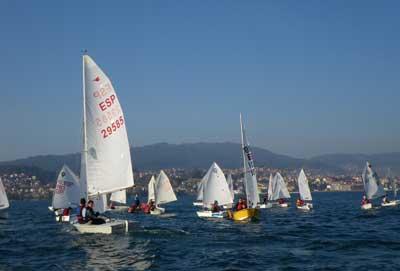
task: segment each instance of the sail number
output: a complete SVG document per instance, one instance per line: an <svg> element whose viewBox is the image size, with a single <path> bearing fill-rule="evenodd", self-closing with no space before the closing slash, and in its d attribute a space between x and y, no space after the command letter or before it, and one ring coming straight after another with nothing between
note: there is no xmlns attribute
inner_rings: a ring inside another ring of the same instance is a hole
<svg viewBox="0 0 400 271"><path fill-rule="evenodd" d="M103 138L108 138L106 137L110 136L120 128L124 125L124 120L122 116L120 116L116 121L112 122L110 126L109 125L106 129L102 129L101 132Z"/></svg>

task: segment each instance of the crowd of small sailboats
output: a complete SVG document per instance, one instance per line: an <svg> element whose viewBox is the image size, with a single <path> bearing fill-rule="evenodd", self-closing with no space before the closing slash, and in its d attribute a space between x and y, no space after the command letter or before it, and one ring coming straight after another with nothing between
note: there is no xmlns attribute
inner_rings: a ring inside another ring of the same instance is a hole
<svg viewBox="0 0 400 271"><path fill-rule="evenodd" d="M80 178L67 165L63 166L58 175L51 205L48 209L53 212L57 221L70 223L81 233L105 233L126 232L132 229L134 222L127 220L111 219L104 216L105 223L98 225L87 223L80 223L72 210L78 208L82 199L94 201L94 210L100 213L128 210L126 190L134 186L130 148L127 134L125 117L115 91L110 80L90 56L85 53L83 57L83 126L82 133L83 145L81 155ZM289 207L288 201L291 197L283 177L279 172L269 177L268 193L264 201L260 202L255 166L250 146L241 114L240 115L241 144L243 161L244 191L245 197L240 199L236 206L233 181L231 173L226 176L216 162L212 164L198 185L197 198L193 205L201 208L195 212L199 218L205 218L230 219L234 221L246 221L259 220L260 210L274 207L285 208ZM162 169L156 179L153 175L148 184L148 202L132 209L128 212L140 211L154 215L163 215L166 211L165 207L160 206L177 200L168 176ZM389 201L376 173L372 170L372 166L368 162L362 174L365 193L361 208L365 210L373 208L372 201L379 198L383 198L381 206L385 207L399 205L398 199ZM297 181L299 197L296 201L296 209L308 211L313 208L311 192L305 172L302 168ZM0 178L0 211L7 209L9 204L3 184ZM394 198L397 192L396 183L393 181Z"/></svg>

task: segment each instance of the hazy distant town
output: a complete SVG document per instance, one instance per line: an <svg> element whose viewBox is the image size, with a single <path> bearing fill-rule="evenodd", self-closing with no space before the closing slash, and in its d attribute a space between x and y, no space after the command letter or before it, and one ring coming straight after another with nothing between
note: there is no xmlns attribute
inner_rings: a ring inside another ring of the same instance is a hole
<svg viewBox="0 0 400 271"><path fill-rule="evenodd" d="M28 173L19 172L15 173L0 174L10 199L47 199L52 196L54 189L56 180L41 180L36 176L29 175ZM361 177L357 175L351 176L325 176L306 171L306 172L312 191L361 191L363 188ZM164 170L170 179L175 191L179 193L191 194L195 194L197 190L197 185L207 170L197 169L190 170L173 168ZM289 192L297 191L297 185L296 183L299 172L298 170L281 170L264 167L257 168L257 175L259 190L263 195L267 192L268 182L270 174L274 174L279 171L285 179ZM147 194L147 185L152 175L156 175L160 172L154 170L134 172L135 187L127 191L131 194L137 193L143 195ZM225 174L231 173L234 181L234 188L238 194L243 193L243 172L240 167L239 169L224 169ZM386 189L392 189L392 184L385 176L381 176L381 181L384 185Z"/></svg>

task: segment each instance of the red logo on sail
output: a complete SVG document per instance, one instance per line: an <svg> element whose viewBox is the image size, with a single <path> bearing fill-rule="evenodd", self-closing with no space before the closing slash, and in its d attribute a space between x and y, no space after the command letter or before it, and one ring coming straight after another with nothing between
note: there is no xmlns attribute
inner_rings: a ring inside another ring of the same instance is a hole
<svg viewBox="0 0 400 271"><path fill-rule="evenodd" d="M98 75L93 81L99 82L100 81L100 77Z"/></svg>

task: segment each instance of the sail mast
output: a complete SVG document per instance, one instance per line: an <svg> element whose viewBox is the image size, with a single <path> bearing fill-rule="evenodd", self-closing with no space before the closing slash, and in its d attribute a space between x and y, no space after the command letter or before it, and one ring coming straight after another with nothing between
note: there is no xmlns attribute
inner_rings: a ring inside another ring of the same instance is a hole
<svg viewBox="0 0 400 271"><path fill-rule="evenodd" d="M241 139L241 147L242 151L243 163L244 181L245 192L247 201L249 200L248 199L247 192L246 170L246 162L244 150L244 143L243 126L242 119L242 115L240 112L240 121ZM248 206L248 202L247 203Z"/></svg>
<svg viewBox="0 0 400 271"><path fill-rule="evenodd" d="M82 161L81 162L81 174L80 172L81 180L81 193L84 198L87 199L87 193L88 189L87 184L87 142L86 121L86 94L85 73L85 61L86 49L82 57L82 83L83 105L83 123L82 127L83 127L82 131L83 137L83 147L81 157Z"/></svg>

